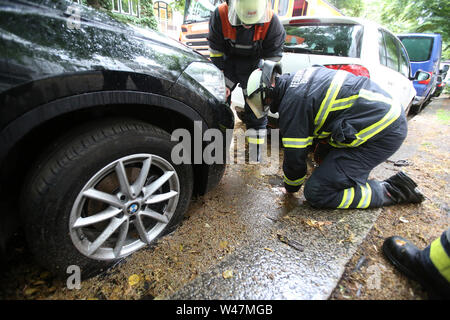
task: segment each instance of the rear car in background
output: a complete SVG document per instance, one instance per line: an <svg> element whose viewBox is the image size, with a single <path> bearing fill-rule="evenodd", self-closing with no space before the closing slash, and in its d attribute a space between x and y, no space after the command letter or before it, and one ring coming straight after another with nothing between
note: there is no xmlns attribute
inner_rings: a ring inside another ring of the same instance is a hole
<svg viewBox="0 0 450 320"><path fill-rule="evenodd" d="M445 81L447 77L448 71L450 66L448 64L444 64L442 68L439 72L437 79L436 87L433 97L439 97L444 90L445 86L446 88L446 83Z"/></svg>
<svg viewBox="0 0 450 320"><path fill-rule="evenodd" d="M177 142L171 140L171 133L176 129L183 129L192 134L211 128L222 130L234 128L234 116L225 100L224 74L208 60L191 49L159 33L122 24L105 14L69 1L36 0L32 1L0 1L0 239L3 244L19 224L24 231L30 248L38 262L55 273L65 275L67 266L74 265L80 267L83 276L109 265L152 243L175 228L182 219L193 193L203 194L218 184L225 170L225 163L205 164L202 160L193 162L194 153L187 147L183 151L183 159L192 158L190 163L173 161L172 151Z"/></svg>
<svg viewBox="0 0 450 320"><path fill-rule="evenodd" d="M283 73L294 73L301 69L316 65L321 65L333 69L345 70L356 75L368 77L376 82L398 102L408 112L415 96L415 90L412 83L409 57L404 47L398 38L388 30L374 23L360 19L348 17L297 17L282 20L286 33L286 38L283 56L281 60ZM270 114L269 123L276 125L277 114ZM241 108L237 105L236 109L239 116ZM424 78L427 74L420 73Z"/></svg>
<svg viewBox="0 0 450 320"><path fill-rule="evenodd" d="M416 95L412 109L413 112L417 113L430 102L436 88L439 74L440 73L439 69L442 50L442 38L440 34L430 34L412 33L410 34L403 34L397 35L405 47L411 60L411 68L413 73L418 70L422 70L426 72L431 76L426 79L421 79L414 81L414 86L416 91Z"/></svg>

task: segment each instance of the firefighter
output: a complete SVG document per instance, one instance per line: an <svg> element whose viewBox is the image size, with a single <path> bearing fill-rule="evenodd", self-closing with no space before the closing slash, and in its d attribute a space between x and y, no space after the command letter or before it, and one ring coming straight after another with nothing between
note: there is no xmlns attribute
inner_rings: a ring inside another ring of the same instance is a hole
<svg viewBox="0 0 450 320"><path fill-rule="evenodd" d="M440 235L442 236L435 240L423 250L419 250L415 245L406 239L398 236L388 237L383 244L383 252L390 262L408 277L420 283L427 291L431 299L450 299L450 227Z"/></svg>
<svg viewBox="0 0 450 320"><path fill-rule="evenodd" d="M274 62L266 61L249 76L247 88L247 102L257 117L261 117L269 111L279 113L279 124L284 150L284 186L287 192L292 193L297 192L304 183L304 196L311 205L318 208L338 208L342 209L378 207L400 203L421 203L424 199L415 182L404 173L400 172L384 181L367 180L372 169L389 158L401 145L407 134L407 121L403 108L375 83L366 77L356 76L345 71L338 71L319 66L300 70L294 74L281 75L281 67ZM329 150L319 167L315 169L305 184L307 168L306 159L311 147L315 141L327 142Z"/></svg>
<svg viewBox="0 0 450 320"><path fill-rule="evenodd" d="M246 96L246 85L250 74L258 65L260 59L266 59L276 61L281 60L285 35L285 31L279 19L270 8L270 0L230 0L218 6L210 17L208 41L211 60L225 75L229 104L231 100L231 93L239 82ZM248 142L256 151L249 154L256 154L256 158L251 161L261 161L260 145L265 143L267 117L256 118L247 104L244 105L244 121L248 131L247 138Z"/></svg>

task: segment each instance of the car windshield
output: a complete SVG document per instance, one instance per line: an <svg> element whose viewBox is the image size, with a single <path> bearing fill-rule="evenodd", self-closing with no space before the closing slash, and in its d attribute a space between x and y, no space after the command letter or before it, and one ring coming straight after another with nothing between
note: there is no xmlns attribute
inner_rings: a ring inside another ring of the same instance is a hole
<svg viewBox="0 0 450 320"><path fill-rule="evenodd" d="M400 38L408 53L411 62L415 62L426 61L430 59L433 43L433 38L425 37L400 37Z"/></svg>
<svg viewBox="0 0 450 320"><path fill-rule="evenodd" d="M346 24L307 25L303 24L301 25L289 25L285 26L286 32L286 39L284 51L289 52L317 54L359 58L361 53L361 48L363 29L362 25Z"/></svg>

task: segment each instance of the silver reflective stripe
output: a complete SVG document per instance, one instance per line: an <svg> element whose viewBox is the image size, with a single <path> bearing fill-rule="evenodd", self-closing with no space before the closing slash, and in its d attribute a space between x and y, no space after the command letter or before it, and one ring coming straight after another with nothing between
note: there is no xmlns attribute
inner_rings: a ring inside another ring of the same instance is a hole
<svg viewBox="0 0 450 320"><path fill-rule="evenodd" d="M284 174L284 182L289 185L292 186L298 186L302 185L306 178L306 175L303 177L299 179L295 180L292 180L288 179Z"/></svg>
<svg viewBox="0 0 450 320"><path fill-rule="evenodd" d="M309 137L307 138L284 138L282 139L283 145L286 148L305 148L312 144L313 142L313 137Z"/></svg>
<svg viewBox="0 0 450 320"><path fill-rule="evenodd" d="M385 114L383 118L368 127L367 127L355 134L356 139L350 143L347 144L331 141L330 144L335 147L357 147L361 145L374 136L383 130L388 126L398 119L401 114L402 107L398 103L391 99L381 94L373 92L364 89L360 89L359 98L375 101L379 101L390 105L389 111Z"/></svg>
<svg viewBox="0 0 450 320"><path fill-rule="evenodd" d="M358 98L358 94L347 98L336 100L333 104L331 108L331 111L333 111L345 109L351 107L356 99Z"/></svg>
<svg viewBox="0 0 450 320"><path fill-rule="evenodd" d="M353 187L344 190L343 198L339 206L337 207L340 209L345 209L349 208L349 207L353 201L355 192L354 188Z"/></svg>
<svg viewBox="0 0 450 320"><path fill-rule="evenodd" d="M338 94L347 75L347 72L338 70L333 79L328 89L325 97L321 104L320 108L316 115L314 122L316 128L313 134L317 136L319 131L325 122L328 115L331 110L331 107L335 101Z"/></svg>
<svg viewBox="0 0 450 320"><path fill-rule="evenodd" d="M252 49L253 47L253 45L248 45L234 44L234 47L240 49Z"/></svg>
<svg viewBox="0 0 450 320"><path fill-rule="evenodd" d="M360 201L357 206L357 208L367 208L370 204L372 195L372 191L370 186L367 182L366 185L367 186L360 186L361 190L361 197Z"/></svg>

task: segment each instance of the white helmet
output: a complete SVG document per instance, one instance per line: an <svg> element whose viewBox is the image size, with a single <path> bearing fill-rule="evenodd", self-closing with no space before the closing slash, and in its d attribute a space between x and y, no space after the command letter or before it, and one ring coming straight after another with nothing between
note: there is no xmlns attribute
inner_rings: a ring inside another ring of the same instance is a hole
<svg viewBox="0 0 450 320"><path fill-rule="evenodd" d="M260 67L252 72L248 80L247 87L247 96L246 101L258 119L264 117L268 113L270 105L266 99L272 97L273 91L272 81L275 75L283 73L282 72L280 63L268 60L260 62Z"/></svg>
<svg viewBox="0 0 450 320"><path fill-rule="evenodd" d="M244 24L249 25L260 24L268 22L271 20L269 0L230 0L228 6L228 18L231 25L236 26Z"/></svg>

